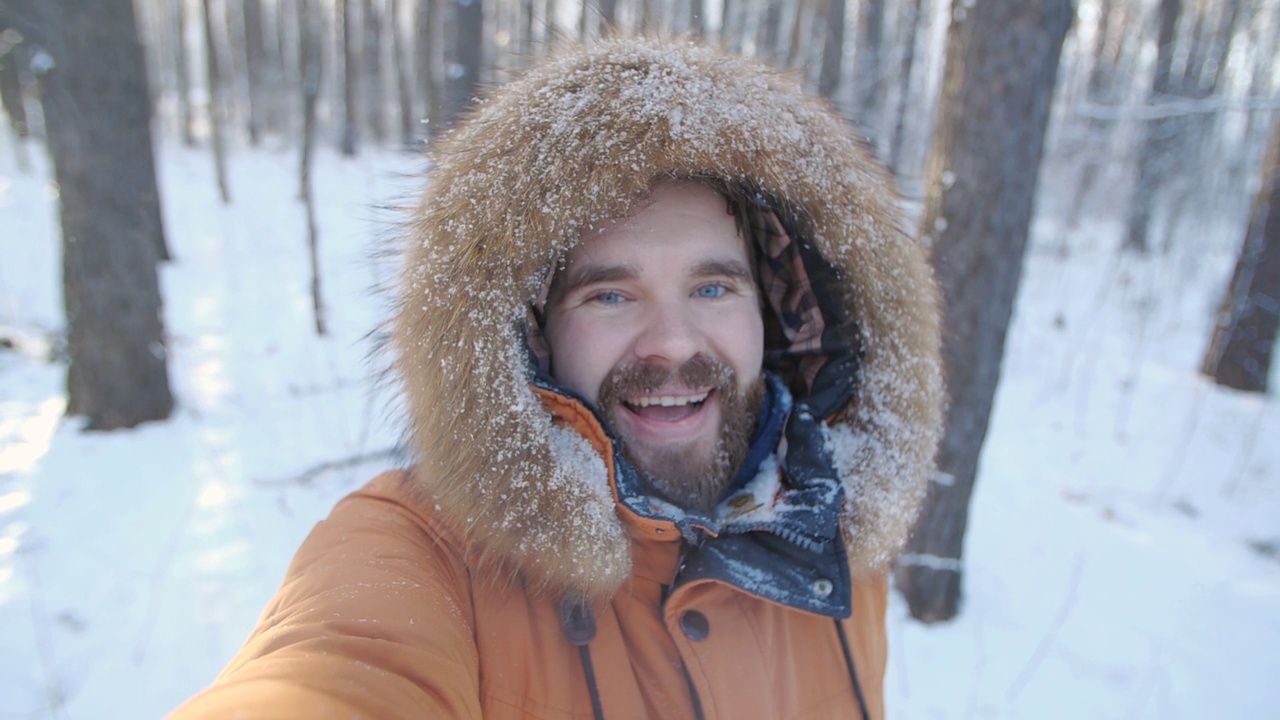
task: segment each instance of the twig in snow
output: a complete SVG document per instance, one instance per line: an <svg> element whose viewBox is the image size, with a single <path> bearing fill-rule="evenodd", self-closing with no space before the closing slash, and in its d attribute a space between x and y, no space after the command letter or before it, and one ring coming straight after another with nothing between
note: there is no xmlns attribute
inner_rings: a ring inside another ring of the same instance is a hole
<svg viewBox="0 0 1280 720"><path fill-rule="evenodd" d="M1244 444L1239 454L1239 460L1234 471L1227 481L1223 488L1223 494L1227 497L1233 496L1243 481L1246 469L1254 454L1254 448L1265 416L1270 405L1263 402L1254 417L1252 424L1244 440Z"/></svg>
<svg viewBox="0 0 1280 720"><path fill-rule="evenodd" d="M1196 432L1201 412L1201 406L1205 393L1205 382L1195 384L1195 390L1185 429L1179 442L1175 444L1174 456L1165 472L1153 491L1153 500L1157 505L1163 504L1169 489L1181 470L1186 465L1186 458Z"/></svg>
<svg viewBox="0 0 1280 720"><path fill-rule="evenodd" d="M298 475L288 478L267 480L257 479L251 481L257 485L308 485L318 477L328 472L350 468L369 462L394 458L399 452L399 448L392 447L354 455L336 460L322 462L307 469Z"/></svg>
<svg viewBox="0 0 1280 720"><path fill-rule="evenodd" d="M1012 703L1035 674L1048 652L1056 641L1056 637L1067 619L1076 602L1080 580L1085 562L1085 554L1081 553L1076 560L1064 600L1052 624L1041 640L1028 662L1006 693L1006 701Z"/></svg>

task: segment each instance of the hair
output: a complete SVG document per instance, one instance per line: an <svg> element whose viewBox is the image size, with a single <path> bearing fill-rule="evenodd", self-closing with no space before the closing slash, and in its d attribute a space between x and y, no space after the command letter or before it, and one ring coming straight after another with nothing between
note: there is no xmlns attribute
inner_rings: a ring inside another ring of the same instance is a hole
<svg viewBox="0 0 1280 720"><path fill-rule="evenodd" d="M694 182L709 188L721 196L726 201L726 212L733 217L739 235L746 244L752 278L759 286L758 255L767 245L768 235L771 231L765 216L771 211L763 195L743 183L734 181L715 175L692 174L683 176L676 175L660 179L665 180Z"/></svg>

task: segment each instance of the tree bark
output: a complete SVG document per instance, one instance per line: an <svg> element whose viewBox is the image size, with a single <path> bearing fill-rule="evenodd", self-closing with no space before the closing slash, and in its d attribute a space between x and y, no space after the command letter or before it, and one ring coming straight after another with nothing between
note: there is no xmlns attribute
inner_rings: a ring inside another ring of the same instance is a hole
<svg viewBox="0 0 1280 720"><path fill-rule="evenodd" d="M819 94L828 98L834 98L839 87L843 62L845 22L845 0L828 0L822 57L818 88Z"/></svg>
<svg viewBox="0 0 1280 720"><path fill-rule="evenodd" d="M954 4L938 126L928 174L928 191L920 232L933 246L935 267L949 313L943 348L952 401L947 414L947 430L940 448L938 481L930 486L924 510L896 572L897 585L906 598L913 617L929 623L950 619L957 613L962 578L961 553L969 503L1001 367L1005 338L1019 279L1032 216L1037 179L1062 43L1074 13L1071 0L984 0L970 6Z"/></svg>
<svg viewBox="0 0 1280 720"><path fill-rule="evenodd" d="M53 0L42 7L51 34L46 46L56 63L43 78L43 103L49 146L60 191L60 216L63 234L63 288L68 327L67 414L87 416L86 430L112 430L168 417L174 405L168 378L157 266L165 246L151 139L146 69L131 0Z"/></svg>
<svg viewBox="0 0 1280 720"><path fill-rule="evenodd" d="M248 92L248 117L247 128L250 144L255 146L259 143L264 123L265 107L264 84L268 69L266 46L263 28L262 0L243 0L244 46L244 59Z"/></svg>
<svg viewBox="0 0 1280 720"><path fill-rule="evenodd" d="M385 118L384 77L382 64L383 26L383 18L380 9L373 0L363 0L362 9L362 30L363 71L367 80L364 90L365 113L370 134L376 144L382 144L385 139Z"/></svg>
<svg viewBox="0 0 1280 720"><path fill-rule="evenodd" d="M870 142L875 143L875 129L879 127L883 104L883 43L886 0L860 0L854 61L855 73L855 104L853 116L862 132L868 135Z"/></svg>
<svg viewBox="0 0 1280 720"><path fill-rule="evenodd" d="M175 58L178 87L178 102L182 139L185 146L195 147L194 120L190 97L191 87L191 73L188 59L186 38L188 15L186 0L174 0L175 4L176 35L175 44Z"/></svg>
<svg viewBox="0 0 1280 720"><path fill-rule="evenodd" d="M1263 182L1255 197L1249 225L1239 257L1217 317L1214 329L1201 370L1218 384L1244 391L1267 393L1270 368L1280 322L1280 121L1276 121L1263 167Z"/></svg>
<svg viewBox="0 0 1280 720"><path fill-rule="evenodd" d="M441 3L445 0L420 0L416 9L416 62L426 101L425 117L429 136L433 136L443 129L446 112L444 67L445 62L443 25L441 15Z"/></svg>
<svg viewBox="0 0 1280 720"><path fill-rule="evenodd" d="M343 154L349 156L355 155L358 129L359 105L357 97L357 87L359 72L354 45L354 12L351 0L340 0L339 14L341 19L341 40L343 83L343 105L344 111L340 147Z"/></svg>
<svg viewBox="0 0 1280 720"><path fill-rule="evenodd" d="M484 14L482 0L453 0L456 28L449 44L451 51L447 65L449 69L446 80L446 91L447 105L445 109L444 127L451 127L462 113L466 110L479 88L483 57L484 27Z"/></svg>
<svg viewBox="0 0 1280 720"><path fill-rule="evenodd" d="M230 193L226 167L225 147L223 137L223 126L221 114L221 76L217 45L212 23L211 0L202 0L204 36L205 40L208 90L208 114L217 182L221 200L225 205L230 203Z"/></svg>
<svg viewBox="0 0 1280 720"><path fill-rule="evenodd" d="M706 28L704 14L704 0L689 0L689 31L690 35L696 38L701 38L705 36Z"/></svg>
<svg viewBox="0 0 1280 720"><path fill-rule="evenodd" d="M1123 248L1132 252L1145 253L1149 248L1150 227L1162 181L1169 175L1176 146L1178 124L1174 118L1161 118L1148 122L1138 156L1136 180L1130 203ZM1182 0L1160 0L1158 8L1157 57L1149 101L1154 104L1178 93L1180 89L1172 70L1175 53L1175 37L1178 20L1182 12Z"/></svg>
<svg viewBox="0 0 1280 720"><path fill-rule="evenodd" d="M30 133L23 98L22 86L19 67L27 55L25 41L20 30L10 26L5 17L0 14L0 104L2 104L10 125L19 138L27 138Z"/></svg>
<svg viewBox="0 0 1280 720"><path fill-rule="evenodd" d="M616 12L617 0L599 0L598 6L600 15L599 18L599 36L610 36L617 29L617 14ZM584 14L589 0L583 0Z"/></svg>
<svg viewBox="0 0 1280 720"><path fill-rule="evenodd" d="M324 33L317 9L312 4L316 0L298 0L300 65L302 70L303 142L300 160L300 178L299 195L304 207L306 218L309 259L312 276L311 288L313 303L314 325L317 335L326 335L325 315L321 292L321 276L318 258L318 227L315 217L311 170L315 145L317 100L323 76L323 53L321 45Z"/></svg>
<svg viewBox="0 0 1280 720"><path fill-rule="evenodd" d="M395 67L396 87L401 145L405 148L411 147L415 137L414 105L409 67L411 66L406 57L406 50L403 38L404 34L400 28L400 9L399 0L391 0L389 13L393 19L389 29L392 35L392 43L393 63Z"/></svg>

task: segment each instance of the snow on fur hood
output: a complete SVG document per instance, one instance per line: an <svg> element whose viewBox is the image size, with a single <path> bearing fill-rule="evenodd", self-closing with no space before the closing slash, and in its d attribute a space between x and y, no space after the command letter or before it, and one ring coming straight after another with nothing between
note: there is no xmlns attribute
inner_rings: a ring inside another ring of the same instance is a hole
<svg viewBox="0 0 1280 720"><path fill-rule="evenodd" d="M751 187L794 223L789 231L811 256L816 249L846 330L855 335L861 362L846 365L852 396L827 419L827 443L845 491L841 522L855 572L883 565L901 545L919 507L940 433L943 398L939 353L939 300L924 251L904 230L891 179L822 100L806 96L794 78L756 62L689 43L617 39L563 51L488 96L432 149L434 168L409 231L392 330L394 369L406 398L417 487L465 531L485 561L506 564L536 586L603 597L615 591L630 574L630 541L611 492L605 461L580 435L555 425L530 385L530 362L524 330L529 309L556 263L592 222L626 215L658 176L714 175Z"/></svg>

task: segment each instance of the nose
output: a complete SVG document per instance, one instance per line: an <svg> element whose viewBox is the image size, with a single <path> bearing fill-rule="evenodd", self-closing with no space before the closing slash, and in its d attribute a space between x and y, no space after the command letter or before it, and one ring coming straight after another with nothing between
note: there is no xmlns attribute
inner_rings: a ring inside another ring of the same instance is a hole
<svg viewBox="0 0 1280 720"><path fill-rule="evenodd" d="M678 365L691 358L702 349L702 333L685 308L676 303L663 303L653 306L646 315L643 325L634 342L633 351L639 360L659 360Z"/></svg>

